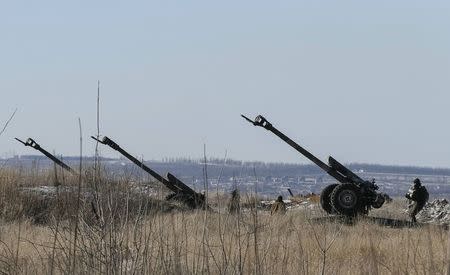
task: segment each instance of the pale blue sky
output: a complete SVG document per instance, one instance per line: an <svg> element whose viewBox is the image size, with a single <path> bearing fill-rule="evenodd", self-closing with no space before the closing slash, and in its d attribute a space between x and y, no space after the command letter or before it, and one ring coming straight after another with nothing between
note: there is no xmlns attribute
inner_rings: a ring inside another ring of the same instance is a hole
<svg viewBox="0 0 450 275"><path fill-rule="evenodd" d="M204 143L210 156L222 157L227 149L228 156L235 159L305 163L309 162L265 130L252 127L240 118L241 112L250 116L264 114L274 125L324 160L329 153L342 162L353 162L450 167L450 1L215 1L41 1L1 1L0 6L0 92L1 98L0 119L2 126L14 108L19 110L7 131L0 138L0 151L3 155L36 153L11 139L33 137L47 149L66 155L78 155L78 116L82 121L85 154L93 154L94 144L87 138L96 131L96 81L101 80L101 133L111 137L133 154L149 159L160 159L164 157L201 157ZM104 146L101 152L107 156L119 156Z"/></svg>

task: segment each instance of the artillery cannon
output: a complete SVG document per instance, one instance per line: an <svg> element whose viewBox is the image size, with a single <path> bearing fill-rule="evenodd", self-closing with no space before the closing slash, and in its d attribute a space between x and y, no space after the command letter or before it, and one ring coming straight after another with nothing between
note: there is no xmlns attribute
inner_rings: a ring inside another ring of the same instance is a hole
<svg viewBox="0 0 450 275"><path fill-rule="evenodd" d="M114 149L155 178L173 192L166 197L167 200L176 200L185 203L189 207L193 209L198 208L206 208L205 196L203 194L195 192L195 191L171 174L167 172L166 178L158 174L136 158L131 155L123 149L116 143L105 135L101 140L93 136L90 137L95 140Z"/></svg>
<svg viewBox="0 0 450 275"><path fill-rule="evenodd" d="M17 138L14 138L18 141L24 145L27 146L31 147L37 150L46 156L50 159L56 164L60 166L67 171L75 175L76 173L73 169L56 157L41 147L36 141L31 138L28 138L25 142Z"/></svg>
<svg viewBox="0 0 450 275"><path fill-rule="evenodd" d="M261 115L257 116L254 121L241 114L241 116L246 120L255 126L260 126L271 132L283 140L300 153L306 157L339 182L338 184L333 184L329 185L322 190L320 197L321 206L328 214L339 214L347 216L355 216L359 214L367 214L371 207L375 208L379 208L383 205L385 200L383 194L377 192L378 188L374 180L370 181L364 180L336 160L330 156L328 159L328 164L326 164L295 142L277 129Z"/></svg>

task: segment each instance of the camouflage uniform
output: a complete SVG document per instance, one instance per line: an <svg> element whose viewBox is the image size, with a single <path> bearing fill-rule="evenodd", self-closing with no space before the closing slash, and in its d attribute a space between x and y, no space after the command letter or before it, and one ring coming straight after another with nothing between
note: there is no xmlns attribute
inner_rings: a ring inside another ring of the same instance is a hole
<svg viewBox="0 0 450 275"><path fill-rule="evenodd" d="M412 222L416 222L416 217L415 217L423 208L428 200L429 196L429 194L427 190L423 185L422 187L420 180L417 178L413 181L413 185L405 196L407 198L412 202L409 206L409 214L411 218Z"/></svg>
<svg viewBox="0 0 450 275"><path fill-rule="evenodd" d="M279 214L284 214L286 211L286 205L283 201L282 196L278 196L277 200L276 201L271 207L271 215L278 213Z"/></svg>
<svg viewBox="0 0 450 275"><path fill-rule="evenodd" d="M231 197L228 206L228 210L230 214L235 214L239 213L240 209L240 198L239 191L236 189L234 189L231 194Z"/></svg>

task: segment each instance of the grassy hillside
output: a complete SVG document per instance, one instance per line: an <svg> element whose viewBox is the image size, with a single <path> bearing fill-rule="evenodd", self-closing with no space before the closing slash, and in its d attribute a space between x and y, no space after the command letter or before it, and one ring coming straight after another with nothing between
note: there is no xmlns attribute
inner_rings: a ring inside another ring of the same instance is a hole
<svg viewBox="0 0 450 275"><path fill-rule="evenodd" d="M448 260L448 232L441 227L429 226L418 228L390 228L363 221L351 226L335 222L316 223L313 218L325 215L316 207L291 210L285 215L270 216L268 212L252 206L256 200L251 196L242 195L242 202L248 205L239 215L229 215L226 210L226 197L222 194L210 194L213 211L187 210L181 205L163 202L164 190L152 197L136 194L131 187L134 183L125 178L115 178L109 175L95 176L83 176L79 190L79 178L59 173L56 177L53 171L37 172L30 170L2 170L0 174L0 273L15 273L58 274L62 273L107 274L324 274L437 274L446 271ZM372 213L400 218L404 217L399 201ZM46 194L23 191L25 186L50 185L59 185L58 192Z"/></svg>

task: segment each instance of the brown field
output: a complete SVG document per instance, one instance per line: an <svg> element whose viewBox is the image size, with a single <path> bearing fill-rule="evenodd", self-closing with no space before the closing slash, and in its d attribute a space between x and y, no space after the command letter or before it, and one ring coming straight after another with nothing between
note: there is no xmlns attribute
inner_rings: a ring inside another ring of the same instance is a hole
<svg viewBox="0 0 450 275"><path fill-rule="evenodd" d="M77 187L79 182L77 177L59 176L60 190L56 195L46 197L19 190L25 186L47 185L56 181L54 171L14 170L3 169L0 173L0 272L10 274L59 274L63 273L90 274L445 274L449 263L448 246L449 233L441 227L429 226L418 228L392 228L361 221L352 226L334 222L317 223L310 219L324 214L316 209L288 211L286 215L270 216L269 212L253 207L245 209L238 215L229 215L226 211L226 196L222 194L209 195L214 211L190 211L181 206L161 201L163 192L154 199L132 193L129 179L109 179L104 174L99 181L92 177L83 177L79 197ZM371 215L406 218L400 209L403 205L399 201L375 212ZM255 202L254 197L242 196L241 202ZM65 186L73 186L75 191L63 191ZM89 196L87 190L96 190L94 196ZM94 211L91 204L94 200Z"/></svg>

